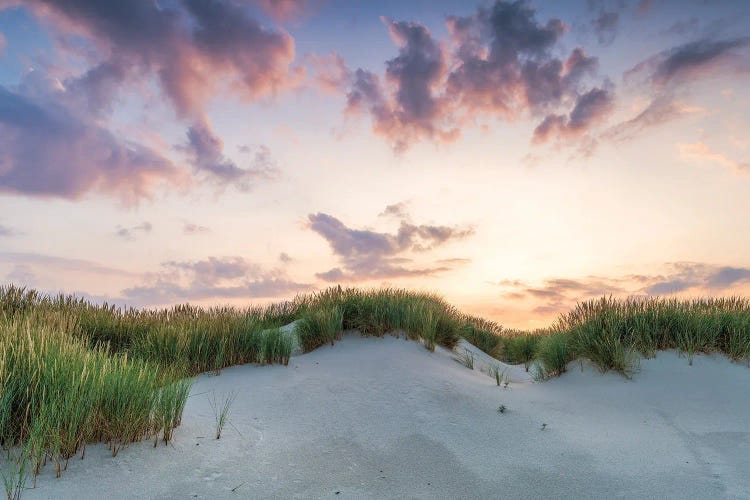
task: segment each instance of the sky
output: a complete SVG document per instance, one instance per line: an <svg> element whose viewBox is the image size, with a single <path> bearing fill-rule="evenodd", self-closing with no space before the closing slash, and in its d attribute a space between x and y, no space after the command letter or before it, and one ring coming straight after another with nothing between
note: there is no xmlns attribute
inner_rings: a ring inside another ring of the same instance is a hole
<svg viewBox="0 0 750 500"><path fill-rule="evenodd" d="M750 289L750 5L747 1L594 0L545 2L266 0L0 0L0 282L77 295L99 302L148 307L188 302L204 305L260 305L335 286L400 287L439 293L459 308L514 328L542 328L578 302L606 295L699 297L747 294Z"/></svg>

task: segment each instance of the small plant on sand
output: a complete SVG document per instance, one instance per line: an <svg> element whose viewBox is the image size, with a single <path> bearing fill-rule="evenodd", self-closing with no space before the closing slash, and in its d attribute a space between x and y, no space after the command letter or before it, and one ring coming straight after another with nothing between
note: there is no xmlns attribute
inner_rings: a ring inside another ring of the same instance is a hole
<svg viewBox="0 0 750 500"><path fill-rule="evenodd" d="M158 444L159 428L162 430L162 438L165 444L168 444L172 438L173 431L180 423L183 410L192 384L190 380L180 380L171 384L161 388L157 397L154 410L155 418L154 447Z"/></svg>
<svg viewBox="0 0 750 500"><path fill-rule="evenodd" d="M542 423L540 430L544 431L545 430L547 429L547 425L546 423Z"/></svg>
<svg viewBox="0 0 750 500"><path fill-rule="evenodd" d="M497 386L501 386L501 374L500 369L498 365L493 365L489 367L489 372L490 376L494 378Z"/></svg>
<svg viewBox="0 0 750 500"><path fill-rule="evenodd" d="M221 438L222 431L228 421L229 413L231 407L237 395L237 392L228 394L222 401L217 401L215 392L208 398L213 411L215 420L215 435L217 440Z"/></svg>
<svg viewBox="0 0 750 500"><path fill-rule="evenodd" d="M503 404L501 404L498 408L497 412L503 414L507 411L507 407Z"/></svg>
<svg viewBox="0 0 750 500"><path fill-rule="evenodd" d="M26 449L22 449L17 456L12 456L12 452L8 451L8 460L7 467L0 466L1 468L0 472L8 500L20 500L29 475L29 456Z"/></svg>
<svg viewBox="0 0 750 500"><path fill-rule="evenodd" d="M473 370L474 368L474 354L467 350L464 350L464 352L459 359L459 362L467 368Z"/></svg>

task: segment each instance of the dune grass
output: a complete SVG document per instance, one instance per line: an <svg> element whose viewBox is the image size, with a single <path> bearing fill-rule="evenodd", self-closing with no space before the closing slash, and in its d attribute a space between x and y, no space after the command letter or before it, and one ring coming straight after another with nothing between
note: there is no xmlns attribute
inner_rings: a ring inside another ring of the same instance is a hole
<svg viewBox="0 0 750 500"><path fill-rule="evenodd" d="M268 306L243 309L229 308L201 308L185 305L156 310L124 309L106 305L95 305L70 295L49 296L14 286L0 287L0 445L17 457L0 465L8 495L20 495L29 469L35 478L45 464L52 463L57 477L65 470L68 460L79 453L83 458L87 444L105 442L114 456L131 443L148 438L169 444L179 423L190 388L190 376L204 372L218 372L225 367L243 363L288 363L293 341L278 328L297 319L300 339L305 352L338 340L344 329L356 328L366 335L381 335L398 330L433 350L437 344L452 348L459 339L460 313L436 296L391 289L369 291L335 288Z"/></svg>
<svg viewBox="0 0 750 500"><path fill-rule="evenodd" d="M226 424L229 420L229 412L234 401L238 393L234 392L227 395L222 400L217 400L215 392L209 398L209 402L213 412L215 421L215 437L218 441L221 438L222 432Z"/></svg>
<svg viewBox="0 0 750 500"><path fill-rule="evenodd" d="M343 331L343 312L339 306L327 306L315 309L310 309L304 312L298 322L296 327L296 331L299 336L304 352L308 352L328 343L333 345L336 339L340 338Z"/></svg>
<svg viewBox="0 0 750 500"><path fill-rule="evenodd" d="M84 455L87 443L106 443L114 456L128 444L147 438L169 444L179 423L190 388L190 376L204 372L218 372L225 367L241 363L288 364L293 341L278 328L295 320L298 337L305 352L336 342L345 330L355 329L368 336L402 335L434 350L438 345L453 349L462 337L492 356L515 364L536 365L535 378L543 379L564 373L570 360L586 358L603 371L613 370L629 376L637 369L640 356L651 357L659 350L676 349L691 362L695 354L721 352L737 362L750 359L750 300L742 298L683 300L656 298L619 300L606 298L584 302L560 316L550 328L534 332L507 330L494 322L461 313L436 295L391 288L371 290L333 288L263 307L206 309L185 305L155 310L125 309L93 304L72 296L47 296L15 286L0 287L0 443L9 453L0 468L8 495L16 494L27 473L36 474L49 462L60 476L71 456ZM493 373L498 385L503 381L499 372Z"/></svg>
<svg viewBox="0 0 750 500"><path fill-rule="evenodd" d="M464 324L463 315L436 295L389 288L374 290L346 289L335 287L318 293L300 296L295 299L298 316L301 320L298 329L305 352L332 341L344 330L357 330L364 335L379 336L403 333L406 337L420 341L431 351L438 345L453 348L461 336L461 328Z"/></svg>
<svg viewBox="0 0 750 500"><path fill-rule="evenodd" d="M637 366L638 355L651 358L659 350L676 349L687 357L690 364L696 353L723 353L734 361L747 360L750 355L750 300L739 297L684 300L657 297L620 300L605 297L600 299L580 303L571 311L560 317L553 330L568 333L574 356L589 359L603 370L611 369L627 375Z"/></svg>
<svg viewBox="0 0 750 500"><path fill-rule="evenodd" d="M569 334L561 332L557 332L541 336L536 346L536 356L538 361L537 368L535 375L536 379L544 379L555 376L559 376L566 371L567 365L573 358L570 346L571 345Z"/></svg>
<svg viewBox="0 0 750 500"><path fill-rule="evenodd" d="M504 336L503 343L504 348L499 357L513 364L524 364L527 373L537 354L537 346L543 335L521 332L514 331Z"/></svg>
<svg viewBox="0 0 750 500"><path fill-rule="evenodd" d="M57 476L66 468L68 460L79 452L83 455L87 442L105 442L115 456L122 447L148 436L163 434L166 443L170 439L172 429L178 425L190 385L183 372L129 357L125 354L112 354L103 346L91 347L71 333L76 321L51 312L33 312L21 317L1 316L0 324L0 442L5 449L25 448L33 473L37 474L45 463L52 462Z"/></svg>
<svg viewBox="0 0 750 500"><path fill-rule="evenodd" d="M472 352L468 350L464 350L463 354L460 355L457 359L462 365L471 370L475 369L474 368L474 356Z"/></svg>

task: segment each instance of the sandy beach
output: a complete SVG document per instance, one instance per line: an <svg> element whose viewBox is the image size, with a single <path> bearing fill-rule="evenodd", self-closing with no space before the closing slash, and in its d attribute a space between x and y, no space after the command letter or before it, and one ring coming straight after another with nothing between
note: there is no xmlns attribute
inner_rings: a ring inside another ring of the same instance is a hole
<svg viewBox="0 0 750 500"><path fill-rule="evenodd" d="M571 363L567 375L541 383L512 381L506 389L481 370L479 358L472 371L455 360L457 353L438 347L433 354L417 343L393 337L365 338L351 332L340 342L292 359L288 367L247 365L224 369L220 375L200 375L196 380L172 445L153 448L152 441L131 445L113 459L104 445L88 446L85 460L73 459L59 480L47 466L24 499L148 498L750 498L750 369L719 356L697 356L692 366L674 352L660 352L655 359L643 360L631 381L615 373L602 374L580 362ZM219 398L237 392L222 439L214 440L214 416L208 399L213 393ZM523 367L514 367L515 379L523 379Z"/></svg>

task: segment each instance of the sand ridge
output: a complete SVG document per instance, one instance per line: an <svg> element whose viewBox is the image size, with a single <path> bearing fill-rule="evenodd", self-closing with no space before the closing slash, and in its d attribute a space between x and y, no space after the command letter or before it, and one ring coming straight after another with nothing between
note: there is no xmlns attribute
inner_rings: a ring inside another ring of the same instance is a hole
<svg viewBox="0 0 750 500"><path fill-rule="evenodd" d="M416 342L393 337L367 338L351 333L335 344L292 359L288 367L246 365L224 369L220 375L197 376L173 445L154 449L149 441L129 446L113 459L104 445L89 446L85 460L72 459L62 478L56 481L50 467L44 469L35 489L24 492L27 498L456 498L750 498L750 369L719 356L697 356L692 366L673 352L662 352L654 359L641 361L641 369L630 381L614 373L601 374L584 363L573 362L565 376L542 383L532 383L522 366L512 367L518 378L505 389L479 368L488 360L478 355L473 371L456 362L457 353L438 347L433 354ZM221 441L213 439L213 416L208 395L222 395L238 393Z"/></svg>

